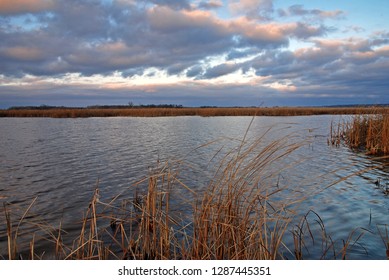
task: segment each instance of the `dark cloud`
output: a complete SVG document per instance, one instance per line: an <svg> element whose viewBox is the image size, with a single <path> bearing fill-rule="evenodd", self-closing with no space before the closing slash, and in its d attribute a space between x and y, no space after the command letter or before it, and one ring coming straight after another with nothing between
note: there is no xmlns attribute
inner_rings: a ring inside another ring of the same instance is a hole
<svg viewBox="0 0 389 280"><path fill-rule="evenodd" d="M224 63L207 69L202 78L210 79L215 78L229 74L234 72L240 68L240 65L236 64L226 63Z"/></svg>
<svg viewBox="0 0 389 280"><path fill-rule="evenodd" d="M254 48L247 48L245 49L232 49L228 52L227 59L227 60L231 60L235 59L242 58L255 54L259 54L260 52L258 49Z"/></svg>
<svg viewBox="0 0 389 280"><path fill-rule="evenodd" d="M176 75L180 74L190 67L192 66L192 62L179 62L168 66L166 69L168 74L171 75Z"/></svg>
<svg viewBox="0 0 389 280"><path fill-rule="evenodd" d="M307 39L313 37L323 36L330 32L331 30L332 29L328 27L323 25L317 26L308 25L304 23L298 22L296 25L295 30L294 28L293 36L300 39Z"/></svg>
<svg viewBox="0 0 389 280"><path fill-rule="evenodd" d="M198 8L200 9L204 9L205 10L221 8L223 5L222 1L220 0L210 0L208 1L202 1L198 4Z"/></svg>
<svg viewBox="0 0 389 280"><path fill-rule="evenodd" d="M196 77L200 76L203 72L203 67L200 66L200 65L196 65L192 67L187 70L186 75L188 77L193 78L191 77Z"/></svg>
<svg viewBox="0 0 389 280"><path fill-rule="evenodd" d="M47 31L51 34L57 34L56 37L63 36L77 38L80 40L97 40L103 38L107 38L111 27L109 20L109 12L100 2L88 0L86 1L68 0L66 1L58 1L55 8L54 15L51 20L47 22Z"/></svg>
<svg viewBox="0 0 389 280"><path fill-rule="evenodd" d="M179 10L182 9L190 9L191 7L190 2L186 0L149 0L147 1L143 0L143 2L150 2L160 6L166 6L175 9Z"/></svg>

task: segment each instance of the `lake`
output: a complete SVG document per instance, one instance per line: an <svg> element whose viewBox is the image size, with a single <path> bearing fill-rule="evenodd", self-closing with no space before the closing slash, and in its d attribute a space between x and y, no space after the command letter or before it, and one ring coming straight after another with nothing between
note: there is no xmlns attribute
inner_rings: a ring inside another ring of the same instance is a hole
<svg viewBox="0 0 389 280"><path fill-rule="evenodd" d="M100 199L108 202L117 195L129 189L132 194L134 184L148 175L159 165L170 162L175 169L181 181L195 192L200 192L206 188L220 161L224 155L240 144L247 132L246 140L261 138L264 146L278 139L299 143L303 146L276 163L269 169L278 171L277 184L295 186L299 192L314 193L299 206L299 216L305 215L310 209L319 215L332 239L340 244L352 234L352 244L348 259L386 259L386 247L380 232L384 234L389 222L389 167L387 161L370 157L361 152L352 151L346 147L334 147L327 144L331 121L337 122L346 117L329 115L317 116L275 117L257 117L252 121L252 117L175 117L133 118L129 117L70 119L38 118L0 118L0 203L20 217L34 200L33 204L25 219L38 220L56 227L60 226L70 234L77 233L79 223L87 208L96 187L100 189ZM0 257L7 255L7 233L3 208L0 215ZM191 205L172 199L172 210L179 212L190 212ZM34 231L34 227L24 222L20 230L20 236L28 236ZM313 258L318 258L313 247L308 253ZM43 239L36 248L48 246ZM293 240L285 240L285 244L292 246ZM182 189L182 196L188 197L186 191ZM326 189L318 193L314 190Z"/></svg>

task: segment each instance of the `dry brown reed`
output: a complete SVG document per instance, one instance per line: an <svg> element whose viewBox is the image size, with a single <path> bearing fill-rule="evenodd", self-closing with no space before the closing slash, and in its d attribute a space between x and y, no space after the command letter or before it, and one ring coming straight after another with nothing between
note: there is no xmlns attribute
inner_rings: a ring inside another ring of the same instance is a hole
<svg viewBox="0 0 389 280"><path fill-rule="evenodd" d="M278 174L277 170L267 169L280 159L285 157L302 145L298 143L291 143L284 138L274 141L267 145L260 145L263 139L259 138L247 147L243 145L239 146L236 152L225 158L212 181L194 211L194 224L190 255L196 259L274 259L281 258L280 249L283 245L283 239L293 215L293 211L285 200L279 199L286 189L277 185L275 179ZM295 197L294 202L301 198ZM260 150L256 149L261 146Z"/></svg>
<svg viewBox="0 0 389 280"><path fill-rule="evenodd" d="M331 144L339 146L341 142L343 142L352 149L361 149L365 150L367 154L377 155L382 154L389 154L389 110L379 111L372 114L358 114L352 117L351 120L344 120L336 125L331 124L330 132L331 130Z"/></svg>
<svg viewBox="0 0 389 280"><path fill-rule="evenodd" d="M11 213L7 207L6 203L3 204L5 216L7 232L8 255L9 260L16 258L18 249L17 247L17 243L20 227L24 220L26 216L32 207L36 200L36 198L35 198L28 207L23 214L21 218L20 218L16 227L13 226L12 221ZM33 246L30 247L33 249Z"/></svg>
<svg viewBox="0 0 389 280"><path fill-rule="evenodd" d="M151 108L136 107L134 108L73 108L27 109L16 109L0 110L0 117L47 117L58 118L113 117L152 117L175 116L194 116L194 115L207 117L216 116L286 116L309 115L316 115L329 114L344 115L364 113L367 114L383 110L383 108L363 107L274 107L270 108L264 107L257 107L243 108L239 107L225 108L221 107L213 108Z"/></svg>

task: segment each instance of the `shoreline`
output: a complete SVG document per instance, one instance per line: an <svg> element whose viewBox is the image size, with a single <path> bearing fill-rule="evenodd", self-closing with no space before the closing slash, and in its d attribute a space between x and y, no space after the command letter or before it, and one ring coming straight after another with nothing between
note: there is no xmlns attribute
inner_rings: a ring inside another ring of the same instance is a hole
<svg viewBox="0 0 389 280"><path fill-rule="evenodd" d="M111 117L156 117L179 116L201 116L205 117L220 116L298 116L321 115L342 115L371 114L384 113L389 111L387 107L378 106L376 107L277 107L269 108L263 107L259 108L255 107L193 107L171 108L126 107L124 108L68 108L62 107L46 108L10 109L0 110L0 117L25 117L29 118L34 117L65 118Z"/></svg>

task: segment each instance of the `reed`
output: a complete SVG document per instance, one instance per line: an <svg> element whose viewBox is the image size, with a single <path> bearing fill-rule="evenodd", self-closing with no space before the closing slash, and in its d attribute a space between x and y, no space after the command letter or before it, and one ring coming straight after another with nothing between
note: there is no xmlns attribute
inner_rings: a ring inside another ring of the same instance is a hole
<svg viewBox="0 0 389 280"><path fill-rule="evenodd" d="M347 120L334 126L331 123L331 139L330 141L332 145L338 145L343 142L352 149L365 150L367 154L376 155L385 154L389 154L389 110L379 111L372 114L358 114L352 117L351 120Z"/></svg>
<svg viewBox="0 0 389 280"><path fill-rule="evenodd" d="M30 238L30 242L24 247L23 243L18 244L18 231L21 224L29 222L24 220L26 214L23 214L15 230L11 222L12 218L8 206L4 208L7 226L8 246L8 258L44 258L44 252L40 252L36 245L37 240L44 238L52 242L54 248L44 248L52 253L45 258L68 259L183 259L210 260L225 259L230 260L304 258L311 258L306 244L316 242L321 245L321 258L346 258L349 250L359 239L353 241L353 233L339 249L326 231L324 224L317 213L310 211L301 217L297 214L300 203L309 197L309 190L298 191L298 186L281 185L278 179L283 169L281 161L306 144L294 140L292 135L268 142L264 136L252 140L247 138L247 131L240 144L224 156L215 168L215 173L205 189L195 192L180 179L177 166L181 161L159 164L150 174L110 200L101 197L97 187L81 221L79 233L75 239L67 237L66 231L61 229L62 222L58 228L41 223L33 222L37 229ZM180 203L192 209L189 213L178 213L171 210L172 196L175 203ZM294 240L294 248L288 247L285 242L286 237ZM31 212L32 203L25 212ZM312 223L310 217L315 216Z"/></svg>
<svg viewBox="0 0 389 280"><path fill-rule="evenodd" d="M281 258L280 249L285 234L293 216L292 205L282 199L283 193L287 191L287 187L283 188L277 185L274 179L278 176L279 171L268 168L300 147L300 143L290 143L287 139L283 138L266 145L260 145L263 139L258 139L247 147L242 144L235 152L225 159L219 167L213 180L208 187L195 209L194 216L193 241L191 245L190 255L196 259L274 259ZM295 197L293 203L302 198ZM261 146L260 150L256 149Z"/></svg>
<svg viewBox="0 0 389 280"><path fill-rule="evenodd" d="M218 107L206 108L189 107L183 108L179 107L175 108L146 108L142 107L122 108L60 108L22 109L16 109L0 110L0 117L40 117L63 118L76 118L99 117L154 117L177 116L201 116L205 117L220 116L287 116L310 115L316 115L329 114L344 115L364 113L367 114L383 110L383 107L293 107L275 107L271 108L263 107L238 107L228 108Z"/></svg>

